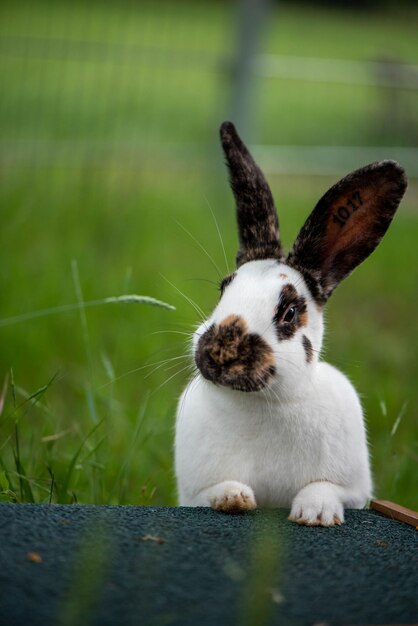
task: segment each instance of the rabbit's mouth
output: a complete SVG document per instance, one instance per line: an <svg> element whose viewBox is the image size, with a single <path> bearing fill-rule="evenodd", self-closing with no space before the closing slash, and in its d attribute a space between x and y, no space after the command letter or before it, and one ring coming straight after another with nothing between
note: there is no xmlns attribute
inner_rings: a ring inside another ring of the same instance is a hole
<svg viewBox="0 0 418 626"><path fill-rule="evenodd" d="M276 372L274 355L272 349L260 335L253 333L248 333L245 321L238 316L229 316L220 325L212 324L208 330L201 336L196 347L195 358L196 364L204 378L216 384L226 386L235 390L247 392L260 391L266 387Z"/></svg>

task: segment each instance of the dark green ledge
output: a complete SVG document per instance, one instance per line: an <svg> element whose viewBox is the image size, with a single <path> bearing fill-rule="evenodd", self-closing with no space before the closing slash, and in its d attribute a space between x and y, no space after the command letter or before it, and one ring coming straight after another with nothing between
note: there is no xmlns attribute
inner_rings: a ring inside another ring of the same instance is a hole
<svg viewBox="0 0 418 626"><path fill-rule="evenodd" d="M345 525L329 529L300 527L287 521L287 511L257 511L242 515L230 516L202 508L138 507L131 506L117 507L2 504L0 508L0 625L22 626L77 625L212 625L297 625L418 624L418 531L411 526L388 519L373 511L347 511Z"/></svg>

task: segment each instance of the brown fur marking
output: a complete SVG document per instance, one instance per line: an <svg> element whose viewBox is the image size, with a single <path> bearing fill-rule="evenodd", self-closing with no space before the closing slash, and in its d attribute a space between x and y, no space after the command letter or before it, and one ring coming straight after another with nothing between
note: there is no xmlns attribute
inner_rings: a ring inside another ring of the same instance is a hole
<svg viewBox="0 0 418 626"><path fill-rule="evenodd" d="M222 321L219 325L220 328L227 326L232 326L236 328L240 328L244 334L247 330L247 325L244 319L237 315L231 314L222 320Z"/></svg>
<svg viewBox="0 0 418 626"><path fill-rule="evenodd" d="M241 491L240 494L236 494L230 495L226 494L220 499L214 499L211 503L211 507L215 510L234 514L255 509L257 505L253 498Z"/></svg>
<svg viewBox="0 0 418 626"><path fill-rule="evenodd" d="M264 387L275 372L275 361L272 349L261 336L248 332L246 323L240 316L230 315L218 325L213 325L200 337L195 356L196 363L203 376L212 382L243 391L258 391Z"/></svg>
<svg viewBox="0 0 418 626"><path fill-rule="evenodd" d="M303 311L299 316L300 322L300 326L307 326L308 317L307 312L308 311Z"/></svg>

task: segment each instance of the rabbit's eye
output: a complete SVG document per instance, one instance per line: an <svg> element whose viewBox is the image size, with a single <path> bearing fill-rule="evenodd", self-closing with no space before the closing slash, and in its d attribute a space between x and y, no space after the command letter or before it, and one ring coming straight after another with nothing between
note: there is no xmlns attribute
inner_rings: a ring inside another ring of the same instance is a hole
<svg viewBox="0 0 418 626"><path fill-rule="evenodd" d="M283 318L283 322L288 323L292 322L293 321L296 314L296 308L297 307L293 306L288 308Z"/></svg>

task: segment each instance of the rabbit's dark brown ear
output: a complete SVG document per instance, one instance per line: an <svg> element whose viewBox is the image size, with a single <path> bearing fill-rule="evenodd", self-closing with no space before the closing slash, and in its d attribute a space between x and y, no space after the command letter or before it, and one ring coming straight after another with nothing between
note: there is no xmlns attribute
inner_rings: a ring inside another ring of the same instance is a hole
<svg viewBox="0 0 418 626"><path fill-rule="evenodd" d="M229 170L231 187L235 198L240 247L236 259L237 267L251 260L272 258L281 259L283 255L279 239L279 226L277 214L271 191L260 169L241 140L232 122L224 122L221 126L220 131L221 141Z"/></svg>
<svg viewBox="0 0 418 626"><path fill-rule="evenodd" d="M300 271L306 278L316 299L320 302L324 303L339 283L376 248L389 226L407 186L404 170L395 161L383 161L368 165L348 175L330 189L320 200L302 228L286 262Z"/></svg>

